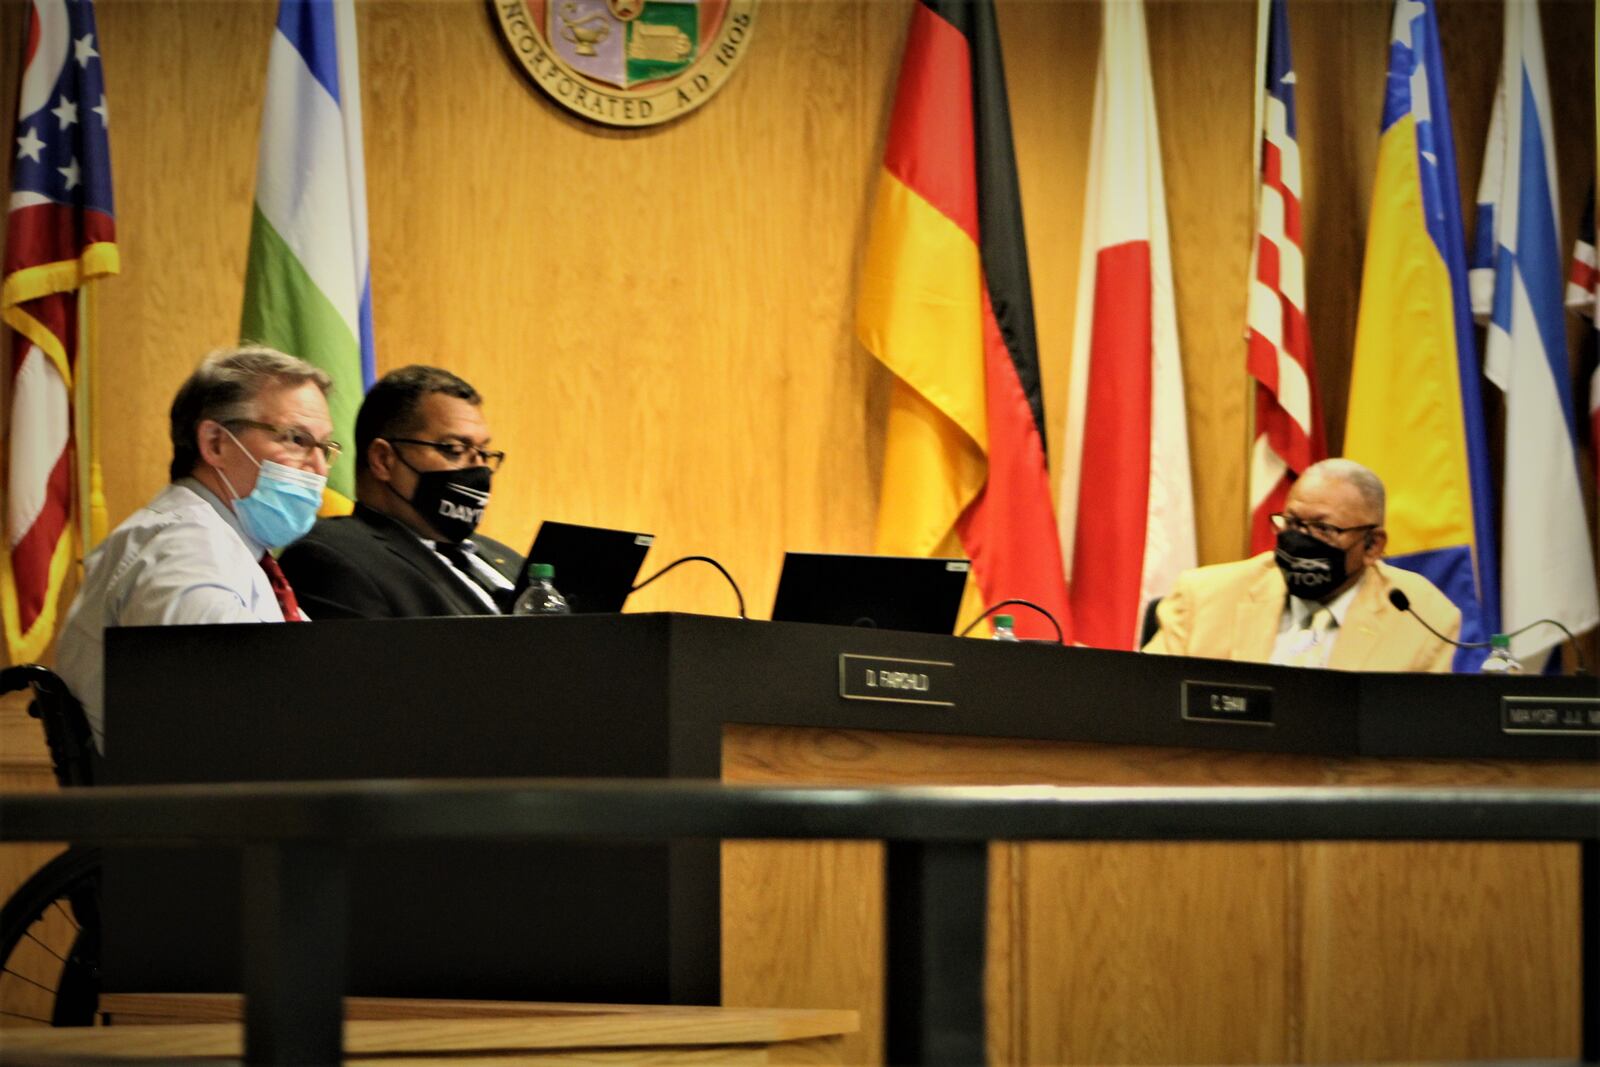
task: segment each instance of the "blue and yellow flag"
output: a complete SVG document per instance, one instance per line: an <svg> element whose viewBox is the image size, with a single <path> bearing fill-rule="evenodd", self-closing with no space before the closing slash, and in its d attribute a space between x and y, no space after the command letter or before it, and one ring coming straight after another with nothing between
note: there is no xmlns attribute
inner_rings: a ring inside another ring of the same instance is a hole
<svg viewBox="0 0 1600 1067"><path fill-rule="evenodd" d="M1400 0L1395 4L1380 146L1366 249L1344 454L1374 469L1388 488L1389 562L1424 574L1462 610L1462 641L1482 641L1499 628L1499 592L1491 508L1491 485L1470 302L1459 184L1434 0ZM1481 651L1457 654L1456 670L1472 669L1484 656Z"/></svg>

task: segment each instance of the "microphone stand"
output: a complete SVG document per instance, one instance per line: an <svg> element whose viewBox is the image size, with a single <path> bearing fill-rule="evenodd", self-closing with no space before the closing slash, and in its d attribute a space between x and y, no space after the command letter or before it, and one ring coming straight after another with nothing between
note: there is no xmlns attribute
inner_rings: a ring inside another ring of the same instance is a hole
<svg viewBox="0 0 1600 1067"><path fill-rule="evenodd" d="M1393 606L1410 615L1435 637L1458 648L1472 649L1492 647L1493 642L1463 642L1451 639L1431 626L1420 614L1414 611L1405 593L1397 589L1391 589L1388 598ZM1576 675L1585 676L1589 674L1582 650L1573 633L1563 624L1557 620L1548 618L1534 621L1504 635L1508 638L1514 638L1540 625L1553 625L1563 632L1574 654Z"/></svg>

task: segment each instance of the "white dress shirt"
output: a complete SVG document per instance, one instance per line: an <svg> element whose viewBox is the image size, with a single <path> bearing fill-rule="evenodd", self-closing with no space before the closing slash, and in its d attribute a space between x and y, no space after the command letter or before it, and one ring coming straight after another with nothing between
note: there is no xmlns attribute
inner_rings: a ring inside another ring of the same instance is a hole
<svg viewBox="0 0 1600 1067"><path fill-rule="evenodd" d="M1350 610L1360 584L1358 580L1328 603L1288 595L1280 622L1270 663L1285 664L1298 660L1302 665L1326 667L1346 616ZM1312 617L1325 606L1333 617L1325 630L1313 632Z"/></svg>
<svg viewBox="0 0 1600 1067"><path fill-rule="evenodd" d="M104 631L106 627L248 622L283 622L283 613L259 560L267 549L245 534L231 509L196 480L186 477L167 486L152 501L119 525L85 561L84 577L64 625L57 648L57 671L83 704L98 747L104 752Z"/></svg>

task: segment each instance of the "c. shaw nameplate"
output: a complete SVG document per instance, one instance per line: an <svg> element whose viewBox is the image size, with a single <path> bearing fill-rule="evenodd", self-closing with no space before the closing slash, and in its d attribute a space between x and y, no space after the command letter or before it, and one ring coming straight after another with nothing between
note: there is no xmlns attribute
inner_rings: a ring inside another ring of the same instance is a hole
<svg viewBox="0 0 1600 1067"><path fill-rule="evenodd" d="M899 659L842 653L839 657L840 696L845 699L882 701L951 707L955 705L953 697L954 664L949 662Z"/></svg>
<svg viewBox="0 0 1600 1067"><path fill-rule="evenodd" d="M1600 735L1600 698L1586 697L1569 698L1524 696L1501 696L1501 729L1506 734L1587 734Z"/></svg>
<svg viewBox="0 0 1600 1067"><path fill-rule="evenodd" d="M1189 681L1183 681L1181 697L1181 713L1183 720L1269 727L1274 725L1272 703L1273 691L1271 687Z"/></svg>
<svg viewBox="0 0 1600 1067"><path fill-rule="evenodd" d="M750 46L757 0L491 0L502 36L530 79L562 106L594 122L623 127L648 126L673 120L704 104L723 85Z"/></svg>

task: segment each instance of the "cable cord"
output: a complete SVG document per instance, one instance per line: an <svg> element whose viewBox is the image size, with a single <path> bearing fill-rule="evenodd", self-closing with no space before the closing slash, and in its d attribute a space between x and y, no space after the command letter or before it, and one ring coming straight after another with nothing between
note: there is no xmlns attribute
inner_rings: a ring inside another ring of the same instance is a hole
<svg viewBox="0 0 1600 1067"><path fill-rule="evenodd" d="M697 561L708 563L721 573L732 589L737 599L738 617L743 620L748 620L743 596L739 586L728 571L718 562L710 557L702 555L688 555L673 561L631 588L630 595L644 588L673 569L686 562Z"/></svg>
<svg viewBox="0 0 1600 1067"><path fill-rule="evenodd" d="M1056 636L1055 640L1058 645L1065 645L1064 634L1058 621L1052 613L1037 603L1021 598L1013 598L1000 601L988 607L966 627L955 636L965 637L982 621L1002 608L1013 605L1025 606L1044 616L1054 627Z"/></svg>

